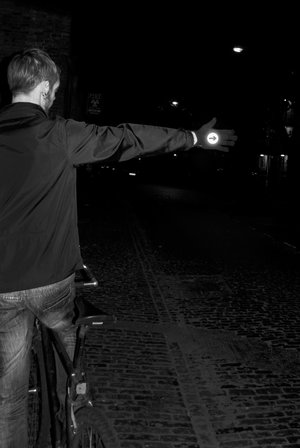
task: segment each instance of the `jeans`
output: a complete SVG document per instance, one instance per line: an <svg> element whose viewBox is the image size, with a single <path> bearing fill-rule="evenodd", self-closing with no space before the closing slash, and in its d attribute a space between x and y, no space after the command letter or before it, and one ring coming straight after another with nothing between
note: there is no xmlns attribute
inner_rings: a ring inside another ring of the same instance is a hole
<svg viewBox="0 0 300 448"><path fill-rule="evenodd" d="M30 354L34 321L35 316L46 325L58 332L65 345L71 357L73 350L71 334L76 332L75 326L71 323L75 314L73 310L75 294L74 274L64 280L54 284L32 289L7 293L0 293L0 448L27 448L28 444L27 437L27 402L29 382Z"/></svg>

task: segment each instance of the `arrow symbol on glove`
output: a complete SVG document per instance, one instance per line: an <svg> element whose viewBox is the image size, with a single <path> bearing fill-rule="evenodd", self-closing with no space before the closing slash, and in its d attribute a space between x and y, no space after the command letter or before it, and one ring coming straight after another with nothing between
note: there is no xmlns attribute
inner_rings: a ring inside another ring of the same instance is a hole
<svg viewBox="0 0 300 448"><path fill-rule="evenodd" d="M213 132L210 132L207 136L207 142L210 144L214 145L219 141L219 137L217 133Z"/></svg>

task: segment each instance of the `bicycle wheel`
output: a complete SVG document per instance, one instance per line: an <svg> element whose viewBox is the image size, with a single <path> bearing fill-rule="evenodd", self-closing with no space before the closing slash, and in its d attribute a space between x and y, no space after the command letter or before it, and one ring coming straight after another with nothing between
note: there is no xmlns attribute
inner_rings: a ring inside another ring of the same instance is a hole
<svg viewBox="0 0 300 448"><path fill-rule="evenodd" d="M82 408L75 413L78 429L73 439L71 445L72 448L120 448L120 443L117 434L101 410L94 408Z"/></svg>
<svg viewBox="0 0 300 448"><path fill-rule="evenodd" d="M35 340L32 347L31 352L30 372L29 379L28 408L28 444L29 448L44 448L48 446L49 442L50 419L48 409L48 397L45 373L43 362L43 356L41 344Z"/></svg>

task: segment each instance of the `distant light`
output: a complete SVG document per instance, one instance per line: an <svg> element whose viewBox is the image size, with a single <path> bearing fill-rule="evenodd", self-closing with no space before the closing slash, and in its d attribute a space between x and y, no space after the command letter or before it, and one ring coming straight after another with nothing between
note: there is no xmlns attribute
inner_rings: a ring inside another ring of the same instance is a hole
<svg viewBox="0 0 300 448"><path fill-rule="evenodd" d="M174 107L178 107L179 104L178 101L173 100L172 102L171 100L171 105Z"/></svg>
<svg viewBox="0 0 300 448"><path fill-rule="evenodd" d="M136 176L136 173L132 172L127 173L130 175L128 176Z"/></svg>
<svg viewBox="0 0 300 448"><path fill-rule="evenodd" d="M244 48L240 46L235 46L234 48L233 46L233 51L237 53L240 53L244 51Z"/></svg>
<svg viewBox="0 0 300 448"><path fill-rule="evenodd" d="M282 157L283 157L287 156L284 154L279 155Z"/></svg>
<svg viewBox="0 0 300 448"><path fill-rule="evenodd" d="M260 154L260 157L264 157L265 155L264 154Z"/></svg>
<svg viewBox="0 0 300 448"><path fill-rule="evenodd" d="M175 157L177 157L177 154L175 153L172 155Z"/></svg>

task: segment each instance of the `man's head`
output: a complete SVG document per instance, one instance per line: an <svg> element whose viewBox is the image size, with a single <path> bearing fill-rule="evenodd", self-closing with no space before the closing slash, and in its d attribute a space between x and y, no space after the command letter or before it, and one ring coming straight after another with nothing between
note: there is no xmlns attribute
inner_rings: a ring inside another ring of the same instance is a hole
<svg viewBox="0 0 300 448"><path fill-rule="evenodd" d="M36 48L32 48L24 51L15 55L9 64L7 72L8 83L13 97L13 102L24 101L29 101L40 105L44 110L48 111L52 105L55 98L55 94L59 86L60 80L60 70L46 52Z"/></svg>

